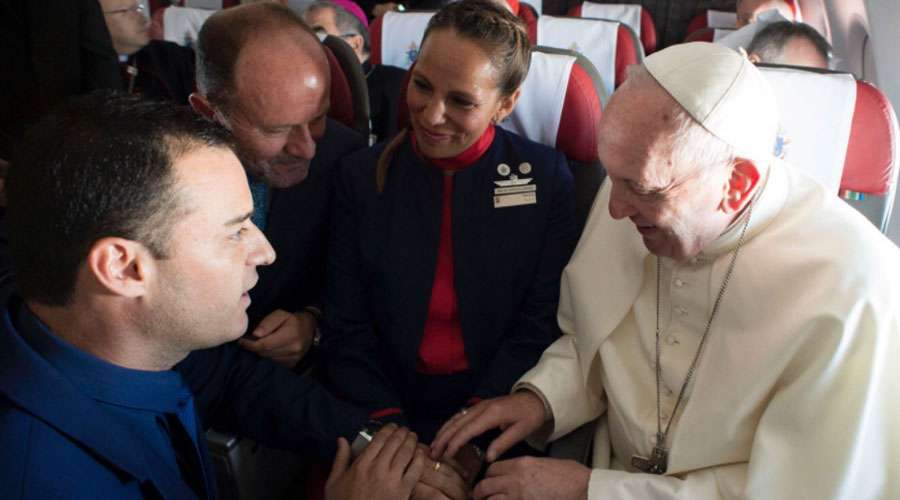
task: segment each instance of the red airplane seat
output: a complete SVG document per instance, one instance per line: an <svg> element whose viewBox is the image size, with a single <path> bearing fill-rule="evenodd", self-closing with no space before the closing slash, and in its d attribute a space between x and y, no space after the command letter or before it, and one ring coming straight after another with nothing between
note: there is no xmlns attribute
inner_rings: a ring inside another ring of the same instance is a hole
<svg viewBox="0 0 900 500"><path fill-rule="evenodd" d="M367 83L357 56L351 47L339 37L328 35L323 41L323 47L328 58L331 71L331 105L328 113L330 117L360 132L365 137L369 137L369 103Z"/></svg>

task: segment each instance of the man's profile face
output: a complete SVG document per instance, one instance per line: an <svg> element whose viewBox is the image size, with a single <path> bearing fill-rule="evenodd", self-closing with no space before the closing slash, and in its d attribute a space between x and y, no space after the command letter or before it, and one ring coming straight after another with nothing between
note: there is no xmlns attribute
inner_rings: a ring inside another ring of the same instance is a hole
<svg viewBox="0 0 900 500"><path fill-rule="evenodd" d="M167 245L167 258L155 261L157 272L147 300L153 305L150 319L155 325L154 331L165 339L167 344L185 351L212 347L238 338L245 332L248 324L246 310L250 303L248 292L257 282L257 266L267 265L274 261L274 251L263 234L250 220L253 205L244 171L236 156L226 148L201 147L178 158L173 165L179 202L183 205L183 212L172 226Z"/></svg>
<svg viewBox="0 0 900 500"><path fill-rule="evenodd" d="M793 20L793 14L787 3L783 0L739 0L737 7L736 28L739 29L749 24L756 22L757 16L763 12L774 9L777 9L782 16L789 20Z"/></svg>
<svg viewBox="0 0 900 500"><path fill-rule="evenodd" d="M654 92L623 88L614 95L601 121L599 150L601 160L612 183L612 190L608 209L614 219L628 218L640 234L647 249L656 255L682 261L693 257L723 232L729 220L721 210L727 179L727 169L703 165L686 165L672 153L677 140L670 110L674 102L661 88Z"/></svg>
<svg viewBox="0 0 900 500"><path fill-rule="evenodd" d="M223 120L234 135L242 162L250 174L277 188L286 188L302 182L308 175L310 162L316 154L316 140L324 136L329 102L330 75L326 60L320 61L310 56L309 49L298 45L295 36L274 34L260 36L248 42L239 54L234 71L234 88L227 107L219 111L224 113ZM314 45L314 50L322 50Z"/></svg>
<svg viewBox="0 0 900 500"><path fill-rule="evenodd" d="M138 10L139 2L135 0L99 0L104 14L105 21L115 49L120 55L129 55L138 51L150 42L150 24L149 20L142 10Z"/></svg>

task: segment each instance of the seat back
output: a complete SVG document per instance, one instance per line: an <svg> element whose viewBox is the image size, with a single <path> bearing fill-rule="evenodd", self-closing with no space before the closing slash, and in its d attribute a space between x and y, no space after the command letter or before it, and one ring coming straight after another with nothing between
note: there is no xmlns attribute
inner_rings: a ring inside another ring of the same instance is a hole
<svg viewBox="0 0 900 500"><path fill-rule="evenodd" d="M360 132L364 137L368 137L370 132L368 87L359 60L351 47L339 37L328 35L322 41L331 70L331 89L329 115L336 120Z"/></svg>
<svg viewBox="0 0 900 500"><path fill-rule="evenodd" d="M585 222L594 198L605 175L598 158L598 131L602 108L603 82L591 63L583 56L573 51L538 46L534 48L530 70L521 88L521 93L516 107L511 115L501 122L501 126L527 138L555 148L564 153L568 159L575 181L576 213L580 228Z"/></svg>
<svg viewBox="0 0 900 500"><path fill-rule="evenodd" d="M601 100L604 105L616 87L623 83L627 75L627 69L629 65L640 63L643 59L643 52L635 34L628 26L621 22L601 19L545 16L538 18L536 37L531 41L536 45L573 50L583 55L592 63L602 80L604 86Z"/></svg>
<svg viewBox="0 0 900 500"><path fill-rule="evenodd" d="M898 155L896 118L886 97L869 83L856 80L851 74L804 68L766 64L759 66L772 86L779 103L781 126L778 155L823 183L828 189L840 195L883 231L887 228L896 186Z"/></svg>
<svg viewBox="0 0 900 500"><path fill-rule="evenodd" d="M654 23L648 11L639 4L625 4L584 2L569 9L569 15L573 17L580 17L606 19L619 21L628 26L636 33L641 42L645 54L652 54L657 49L657 31Z"/></svg>
<svg viewBox="0 0 900 500"><path fill-rule="evenodd" d="M537 23L540 15L534 7L527 3L519 3L518 7L517 17L522 20L526 27L529 39L533 44L536 37Z"/></svg>
<svg viewBox="0 0 900 500"><path fill-rule="evenodd" d="M703 10L696 15L689 23L685 33L686 37L699 30L706 28L721 28L734 29L736 25L736 13L732 12L709 9L710 10Z"/></svg>
<svg viewBox="0 0 900 500"><path fill-rule="evenodd" d="M404 12L390 11L375 19L370 25L370 57L372 64L383 64L408 69L417 58L423 36L428 23L435 11L410 11Z"/></svg>
<svg viewBox="0 0 900 500"><path fill-rule="evenodd" d="M174 6L160 8L152 14L151 33L152 38L173 42L183 46L193 47L203 23L217 11L211 10Z"/></svg>

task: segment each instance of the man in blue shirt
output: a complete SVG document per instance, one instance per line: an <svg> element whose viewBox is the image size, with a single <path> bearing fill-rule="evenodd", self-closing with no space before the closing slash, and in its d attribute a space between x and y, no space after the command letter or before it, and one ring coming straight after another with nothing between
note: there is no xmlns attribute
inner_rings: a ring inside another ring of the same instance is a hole
<svg viewBox="0 0 900 500"><path fill-rule="evenodd" d="M183 108L109 94L96 94L73 101L42 120L26 137L7 179L9 244L16 271L16 292L0 310L0 493L7 498L215 498L214 477L201 430L210 423L280 447L329 455L338 436L351 437L365 424L365 414L332 398L319 385L229 343L247 329L248 292L258 281L257 268L275 260L273 248L252 221L253 203L245 175L225 132ZM328 491L329 499L374 498L405 498L426 466L413 434L391 426L378 434L361 459L348 466L348 444L342 440Z"/></svg>

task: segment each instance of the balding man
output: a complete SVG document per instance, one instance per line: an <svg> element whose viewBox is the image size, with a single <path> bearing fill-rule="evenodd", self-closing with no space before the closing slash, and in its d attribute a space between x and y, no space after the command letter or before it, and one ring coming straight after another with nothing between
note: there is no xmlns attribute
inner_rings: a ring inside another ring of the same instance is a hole
<svg viewBox="0 0 900 500"><path fill-rule="evenodd" d="M739 29L749 24L756 22L758 16L762 13L771 10L777 10L780 15L789 20L794 20L795 16L791 4L786 0L739 0L737 4L736 28Z"/></svg>
<svg viewBox="0 0 900 500"><path fill-rule="evenodd" d="M506 429L487 449L488 461L524 437L555 439L594 419L593 471L574 461L530 458L496 462L475 490L475 498L519 498L790 499L893 499L900 495L900 392L900 283L885 276L900 276L900 251L859 214L812 179L771 156L778 122L775 97L759 70L736 52L715 44L695 43L674 46L649 56L611 98L600 127L600 154L608 175L574 255L564 273L559 314L563 336L546 350L538 365L520 379L510 396L481 403L450 419L432 445L433 455L449 452L492 426Z"/></svg>
<svg viewBox="0 0 900 500"><path fill-rule="evenodd" d="M756 34L747 49L751 61L755 63L768 63L829 69L832 57L832 47L824 37L810 25L803 23L796 23L788 21L783 21L770 24Z"/></svg>
<svg viewBox="0 0 900 500"><path fill-rule="evenodd" d="M324 256L326 252L332 170L340 156L365 146L363 137L326 116L330 105L330 70L324 50L313 32L288 7L266 1L223 10L209 18L199 33L197 45L197 92L189 99L195 110L231 130L238 145L238 155L248 175L254 202L254 221L272 243L280 259L260 272L260 282L251 294L249 338L240 341L245 348L293 367L314 342L321 310L319 306L324 284Z"/></svg>

